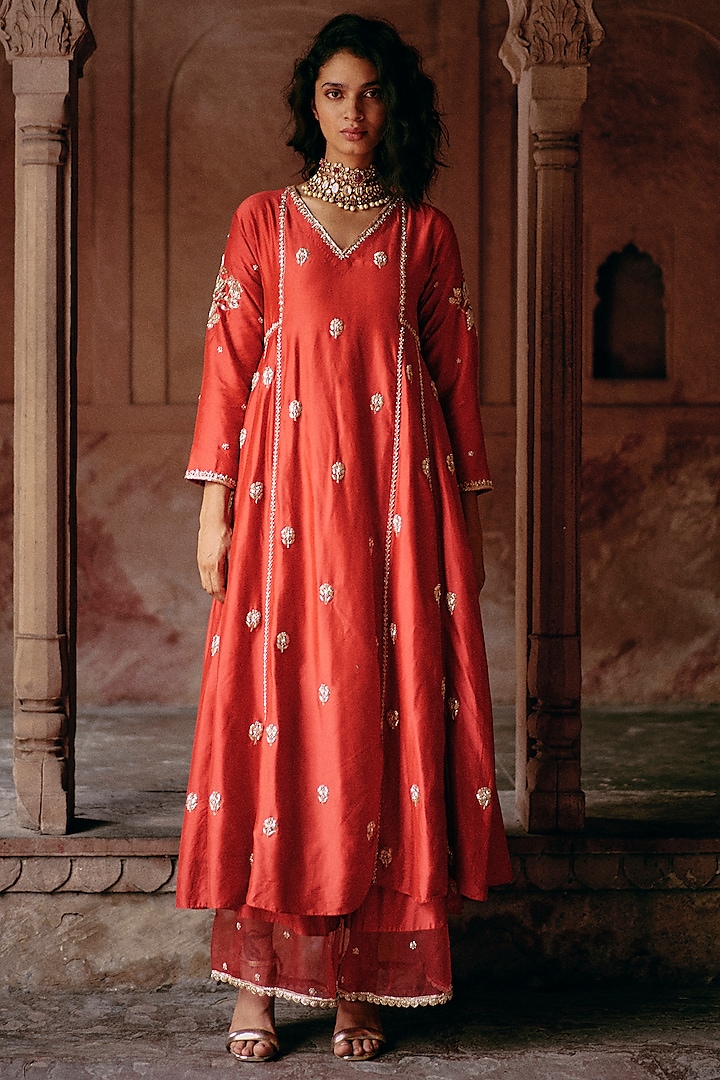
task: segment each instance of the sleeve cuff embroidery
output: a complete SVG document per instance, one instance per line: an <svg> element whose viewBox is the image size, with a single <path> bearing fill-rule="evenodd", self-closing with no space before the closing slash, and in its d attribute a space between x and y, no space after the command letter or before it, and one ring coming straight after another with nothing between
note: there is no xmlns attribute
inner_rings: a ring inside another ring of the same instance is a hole
<svg viewBox="0 0 720 1080"><path fill-rule="evenodd" d="M228 488L235 489L237 485L236 480L229 476L224 474L219 474L210 470L188 469L185 474L185 478L189 480L201 482L214 482L222 484Z"/></svg>
<svg viewBox="0 0 720 1080"><path fill-rule="evenodd" d="M466 482L459 485L461 491L479 491L492 490L493 486L493 482L488 479L483 480Z"/></svg>

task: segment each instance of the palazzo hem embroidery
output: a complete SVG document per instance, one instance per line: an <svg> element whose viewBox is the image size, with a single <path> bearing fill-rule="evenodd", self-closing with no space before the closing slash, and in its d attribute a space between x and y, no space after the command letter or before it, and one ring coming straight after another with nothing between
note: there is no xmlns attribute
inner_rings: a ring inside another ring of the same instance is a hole
<svg viewBox="0 0 720 1080"><path fill-rule="evenodd" d="M453 996L453 989L433 995L401 997L378 995L368 992L345 992L339 989L336 998L325 998L301 994L278 987L264 987L248 981L236 978L226 972L213 969L211 973L211 980L249 991L259 997L275 997L305 1006L316 1008L337 1008L338 999L349 1001L359 1001L388 1006L411 1008L440 1005L449 1002Z"/></svg>

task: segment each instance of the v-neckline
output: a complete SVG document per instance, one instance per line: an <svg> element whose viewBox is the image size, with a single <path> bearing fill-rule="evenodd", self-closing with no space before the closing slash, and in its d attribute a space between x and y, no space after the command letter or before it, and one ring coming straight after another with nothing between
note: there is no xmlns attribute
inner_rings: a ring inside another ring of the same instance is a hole
<svg viewBox="0 0 720 1080"><path fill-rule="evenodd" d="M385 222L400 200L396 197L389 202L381 211L377 217L365 228L351 245L344 249L340 247L325 227L313 213L295 187L291 187L289 191L297 208L301 214L340 261L346 259Z"/></svg>

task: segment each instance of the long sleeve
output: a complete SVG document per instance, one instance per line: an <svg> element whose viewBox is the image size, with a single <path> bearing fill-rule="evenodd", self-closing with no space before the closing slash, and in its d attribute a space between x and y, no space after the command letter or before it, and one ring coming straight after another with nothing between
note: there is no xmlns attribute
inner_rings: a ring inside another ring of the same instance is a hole
<svg viewBox="0 0 720 1080"><path fill-rule="evenodd" d="M492 486L488 466L478 395L478 378L479 366L477 333L464 279L458 244L452 225L445 215L435 209L431 230L432 264L427 283L418 304L418 319L422 352L436 386L450 437L457 479L461 490L489 490Z"/></svg>
<svg viewBox="0 0 720 1080"><path fill-rule="evenodd" d="M248 200L239 207L234 216L213 295L207 323L202 381L194 436L186 478L197 482L212 481L234 488L237 482L240 441L247 400L263 349L263 292L253 211L254 200Z"/></svg>

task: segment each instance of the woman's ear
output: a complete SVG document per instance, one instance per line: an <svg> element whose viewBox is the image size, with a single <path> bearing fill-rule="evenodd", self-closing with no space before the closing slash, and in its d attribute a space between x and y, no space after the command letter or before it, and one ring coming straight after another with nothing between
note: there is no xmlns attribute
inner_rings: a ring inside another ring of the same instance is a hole
<svg viewBox="0 0 720 1080"><path fill-rule="evenodd" d="M318 115L315 103L315 101L314 96L311 105L312 113L316 120L318 120Z"/></svg>

